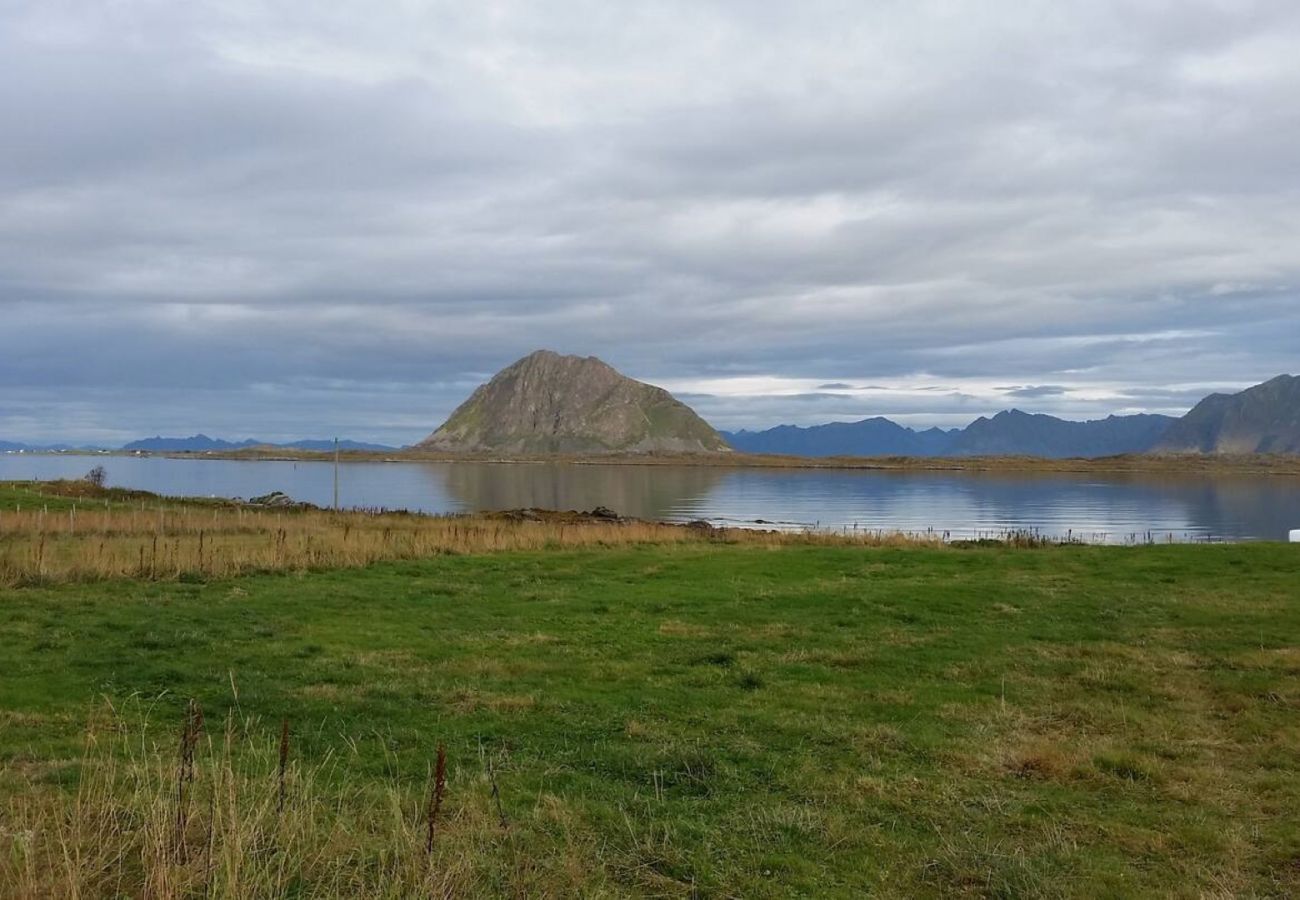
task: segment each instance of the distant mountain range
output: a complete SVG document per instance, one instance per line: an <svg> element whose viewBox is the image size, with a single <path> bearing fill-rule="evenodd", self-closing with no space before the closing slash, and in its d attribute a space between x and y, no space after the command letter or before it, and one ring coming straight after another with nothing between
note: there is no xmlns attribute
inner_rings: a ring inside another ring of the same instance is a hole
<svg viewBox="0 0 1300 900"><path fill-rule="evenodd" d="M257 446L259 442L250 439L245 441L235 442L212 438L200 433L189 437L168 437L156 436L127 443L121 449L128 451L167 452L186 452L225 451Z"/></svg>
<svg viewBox="0 0 1300 900"><path fill-rule="evenodd" d="M807 427L784 425L761 431L720 432L724 439L735 449L743 452L817 457L866 455L883 456L938 456L946 453L961 430L943 430L936 428L918 431L900 425L886 418L874 417L855 422L839 422Z"/></svg>
<svg viewBox="0 0 1300 900"><path fill-rule="evenodd" d="M4 441L0 441L0 452L50 452L83 451L97 451L105 448L86 445L54 444L50 445L34 445Z"/></svg>
<svg viewBox="0 0 1300 900"><path fill-rule="evenodd" d="M963 429L916 431L880 417L808 427L784 425L761 431L721 432L733 448L743 452L811 456L995 456L1018 455L1050 458L1095 457L1148 452L1232 453L1300 453L1300 377L1283 375L1234 395L1215 394L1204 399L1183 418L1143 414L1080 422L1011 410L977 419Z"/></svg>
<svg viewBox="0 0 1300 900"><path fill-rule="evenodd" d="M311 451L333 451L334 440L302 440L286 443L274 443L250 439L236 442L215 438L202 434L197 434L189 437L167 437L157 436L134 441L117 448L110 448L102 446L42 445L34 445L0 441L0 452L50 452L80 450L85 451L116 449L131 452L197 452L226 451L258 447L273 449L295 449ZM390 451L398 448L385 445L347 440L340 440L338 445L341 450Z"/></svg>
<svg viewBox="0 0 1300 900"><path fill-rule="evenodd" d="M1047 458L1096 457L1149 451L1176 419L1161 415L1110 416L1104 419L1081 422L1063 420L1049 415L1025 413L1015 409L999 413L991 418L981 417L956 434L953 444L944 455L958 456L1023 455Z"/></svg>
<svg viewBox="0 0 1300 900"><path fill-rule="evenodd" d="M1300 376L1283 375L1235 394L1210 394L1182 418L1141 414L1078 422L1013 409L977 419L964 428L913 430L881 417L806 427L784 425L761 431L718 432L665 391L627 378L593 357L566 357L540 350L510 366L477 390L439 429L417 447L449 451L490 451L502 453L717 452L730 448L749 453L806 456L894 456L947 457L979 456L1094 457L1150 452L1181 453L1300 453ZM132 442L119 449L131 452L220 452L256 447L332 451L333 440L303 440L278 445L254 440L229 441L200 434L181 438L158 436ZM38 446L0 440L0 453L106 449L62 444ZM398 448L349 440L339 442L339 449L388 452Z"/></svg>
<svg viewBox="0 0 1300 900"><path fill-rule="evenodd" d="M916 431L880 417L849 423L834 423L812 427L782 426L758 432L742 431L722 434L736 450L753 453L798 455L814 457L839 456L1033 456L1046 458L1095 457L1150 451L1176 418L1157 415L1112 416L1101 420L1078 422L1013 409L996 414L993 418L980 417L963 429Z"/></svg>
<svg viewBox="0 0 1300 900"><path fill-rule="evenodd" d="M250 439L234 442L209 437L203 433L188 437L172 438L157 436L136 441L124 445L121 449L128 451L161 452L189 452L226 451L258 447L315 451L333 451L334 440L302 440L286 443L272 443ZM340 450L389 451L397 448L385 445L347 440L339 440L338 446Z"/></svg>

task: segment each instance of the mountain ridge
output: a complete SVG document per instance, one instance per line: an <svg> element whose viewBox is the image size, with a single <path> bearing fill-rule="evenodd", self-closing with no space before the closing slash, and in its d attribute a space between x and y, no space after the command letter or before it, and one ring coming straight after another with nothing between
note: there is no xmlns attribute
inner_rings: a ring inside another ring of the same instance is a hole
<svg viewBox="0 0 1300 900"><path fill-rule="evenodd" d="M1300 376L1281 375L1235 394L1210 394L1180 418L1153 414L1117 415L1080 422L1013 409L976 419L961 429L916 431L880 417L803 427L784 425L757 431L721 432L739 451L810 456L878 456L901 455L947 457L1024 455L1048 458L1091 458L1137 453L1300 453Z"/></svg>
<svg viewBox="0 0 1300 900"><path fill-rule="evenodd" d="M297 449L313 451L330 451L335 447L332 439L308 439L279 443L255 440L232 441L216 438L200 433L187 437L167 437L157 436L135 440L119 447L87 444L65 444L37 445L20 442L0 441L0 453L91 452L221 452L258 447L273 449ZM349 440L339 440L338 445L340 450L385 452L400 449L389 445Z"/></svg>
<svg viewBox="0 0 1300 900"><path fill-rule="evenodd" d="M1037 456L1045 458L1096 457L1147 452L1176 418L1151 414L1115 416L1080 422L1010 409L988 417L980 416L964 428L913 430L882 417L805 427L781 426L761 431L722 432L735 448L746 452L812 456L906 456L931 457L1006 456Z"/></svg>
<svg viewBox="0 0 1300 900"><path fill-rule="evenodd" d="M1176 419L1172 417L1152 414L1112 415L1097 420L1071 421L1044 414L1034 414L1013 409L1000 412L990 418L979 417L959 433L945 456L1029 455L1045 458L1097 457L1148 452Z"/></svg>
<svg viewBox="0 0 1300 900"><path fill-rule="evenodd" d="M731 447L749 453L817 457L840 456L892 456L947 457L983 456L1098 457L1150 452L1200 454L1300 453L1300 376L1280 375L1234 394L1210 393L1181 418L1150 414L1118 415L1081 422L1012 409L976 419L963 428L915 430L878 415L853 422L834 422L810 426L780 425L767 429L718 432L664 390L626 377L594 357L563 357L550 351L539 351L502 370L498 377L536 356L550 364L562 359L596 370L604 387L593 400L596 405L613 400L619 386L637 385L630 397L650 398L669 419L689 424L689 441L669 441L658 448L673 452L723 452ZM119 449L129 452L226 452L257 447L327 452L335 446L331 439L276 443L247 439L234 442L200 433L186 437L151 437L129 442ZM104 451L107 445L59 443L43 445L0 440L0 453L79 451ZM436 432L414 447L421 449L448 449L435 439L461 415L461 426L476 414L473 401L489 388L490 381L476 390ZM551 449L544 443L530 448L473 446L503 452L590 452L571 440L565 449ZM391 452L401 448L343 439L337 444L341 450ZM593 452L639 452L635 441L620 447L603 443ZM554 384L546 401L553 406L567 391Z"/></svg>
<svg viewBox="0 0 1300 900"><path fill-rule="evenodd" d="M1169 429L1155 448L1165 452L1190 453L1300 453L1300 377L1284 374L1235 394L1212 394L1203 399Z"/></svg>
<svg viewBox="0 0 1300 900"><path fill-rule="evenodd" d="M835 422L812 426L781 425L759 431L719 432L735 449L748 452L809 456L831 456L854 455L863 446L871 447L873 455L930 456L939 455L951 440L952 432L934 428L917 431L879 416L852 422Z"/></svg>
<svg viewBox="0 0 1300 900"><path fill-rule="evenodd" d="M332 439L304 439L288 442L271 442L252 439L233 441L210 437L202 432L188 437L167 437L157 436L136 440L122 446L122 450L130 452L220 452L260 447L283 449L296 449L326 452L334 449L335 443ZM357 450L390 451L398 449L387 445L349 440L338 440L339 450Z"/></svg>

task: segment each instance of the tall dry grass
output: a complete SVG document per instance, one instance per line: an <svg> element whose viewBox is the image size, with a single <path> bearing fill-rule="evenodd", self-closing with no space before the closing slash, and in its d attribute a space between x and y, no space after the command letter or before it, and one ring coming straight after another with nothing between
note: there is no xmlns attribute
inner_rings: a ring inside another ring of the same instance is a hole
<svg viewBox="0 0 1300 900"><path fill-rule="evenodd" d="M117 578L168 580L223 578L259 572L358 567L382 561L420 559L438 555L653 544L741 543L766 545L821 543L877 545L942 543L940 537L863 531L841 534L764 532L744 529L716 529L637 521L604 521L558 516L534 521L485 516L476 517L258 508L245 505L138 501L127 506L102 506L92 501L88 506L49 513L43 509L0 510L0 587Z"/></svg>
<svg viewBox="0 0 1300 900"><path fill-rule="evenodd" d="M444 756L423 785L416 779L348 779L349 760L335 757L307 766L295 761L289 743L251 721L237 721L232 714L212 732L190 711L180 726L180 744L151 740L158 733L139 706L129 716L110 710L89 727L75 790L62 790L33 777L0 806L0 898L84 898L142 896L154 898L310 896L325 897L445 897L484 893L501 875L490 868L509 864L500 852L503 836L490 806L490 790L477 759L449 770ZM431 794L438 797L437 841L432 839L424 802Z"/></svg>

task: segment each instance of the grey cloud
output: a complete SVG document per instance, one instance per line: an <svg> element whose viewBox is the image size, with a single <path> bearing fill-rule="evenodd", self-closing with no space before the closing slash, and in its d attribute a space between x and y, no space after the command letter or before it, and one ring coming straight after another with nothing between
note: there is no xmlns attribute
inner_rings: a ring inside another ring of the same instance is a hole
<svg viewBox="0 0 1300 900"><path fill-rule="evenodd" d="M885 397L847 398L841 395L799 395L792 405L789 397L723 397L691 394L688 401L715 426L727 430L758 427L760 423L778 422L805 426L833 421L856 421L877 416L885 416L905 425L924 427L935 425L946 427L964 426L979 416L996 412L998 407L976 397L957 391L950 391L940 395L930 395L922 399Z"/></svg>
<svg viewBox="0 0 1300 900"><path fill-rule="evenodd" d="M1007 396L1021 398L1038 398L1060 396L1069 392L1067 387L1053 385L1044 385L1040 386L1033 386L1000 388Z"/></svg>
<svg viewBox="0 0 1300 900"><path fill-rule="evenodd" d="M1009 385L1044 411L1084 418L1116 409L1184 410L1201 393L1294 370L1300 296L1300 119L1291 100L1300 88L1300 6L1279 2L1006 3L955 11L948 4L888 2L866 9L830 3L651 2L628 11L597 3L383 6L347 1L307 12L262 2L137 3L10 4L0 9L0 113L7 125L0 149L0 439L79 439L126 432L193 431L296 437L332 430L399 443L420 438L481 378L537 346L597 355L650 382L766 375L821 386L751 398L701 396L701 411L727 428L886 414L961 425L997 401L971 385Z"/></svg>

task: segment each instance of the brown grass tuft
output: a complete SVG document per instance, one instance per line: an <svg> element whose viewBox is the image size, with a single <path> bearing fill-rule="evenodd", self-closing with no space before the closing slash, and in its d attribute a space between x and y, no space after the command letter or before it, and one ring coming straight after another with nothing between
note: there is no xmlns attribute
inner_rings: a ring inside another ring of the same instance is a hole
<svg viewBox="0 0 1300 900"><path fill-rule="evenodd" d="M0 805L0 897L146 896L167 900L196 897L338 896L373 898L403 896L444 897L484 894L502 861L495 854L501 819L490 778L470 779L461 802L451 809L445 801L452 778L444 749L439 747L432 786L350 781L335 761L304 767L289 758L283 724L278 742L256 722L227 717L222 736L204 733L196 703L185 712L180 763L168 746L151 743L149 722L111 710L88 729L78 782L72 793L40 780L38 772ZM426 817L412 818L403 811L418 807L425 790L431 804ZM431 841L434 826L445 841ZM292 797L286 797L284 784L293 783Z"/></svg>

